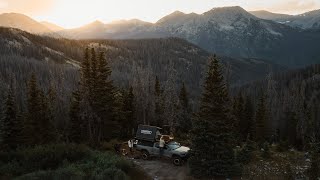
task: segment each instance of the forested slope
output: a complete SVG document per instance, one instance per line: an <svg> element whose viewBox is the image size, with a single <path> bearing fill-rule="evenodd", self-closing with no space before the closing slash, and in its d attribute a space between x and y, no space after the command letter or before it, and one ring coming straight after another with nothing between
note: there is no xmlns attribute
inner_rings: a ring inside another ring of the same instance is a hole
<svg viewBox="0 0 320 180"><path fill-rule="evenodd" d="M300 148L305 148L306 142L311 141L312 138L319 138L320 136L319 132L320 122L319 106L320 102L320 65L316 64L302 69L292 70L286 72L270 74L268 77L263 80L258 81L245 85L240 88L234 88L232 91L235 97L240 93L244 96L250 98L254 103L256 108L262 93L266 99L267 120L266 125L266 133L270 135L279 135L281 139L288 140L290 144Z"/></svg>

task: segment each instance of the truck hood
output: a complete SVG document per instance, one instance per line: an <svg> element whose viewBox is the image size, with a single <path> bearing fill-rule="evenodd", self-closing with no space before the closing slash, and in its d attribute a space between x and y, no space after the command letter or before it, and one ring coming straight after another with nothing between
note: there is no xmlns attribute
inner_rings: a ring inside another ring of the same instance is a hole
<svg viewBox="0 0 320 180"><path fill-rule="evenodd" d="M188 147L182 146L176 149L175 150L175 151L180 152L184 153L182 152L187 152L191 149Z"/></svg>

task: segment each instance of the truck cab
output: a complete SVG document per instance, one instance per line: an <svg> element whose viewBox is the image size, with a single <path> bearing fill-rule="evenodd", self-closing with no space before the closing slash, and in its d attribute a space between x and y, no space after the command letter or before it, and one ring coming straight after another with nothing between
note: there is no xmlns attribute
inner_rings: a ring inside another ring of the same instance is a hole
<svg viewBox="0 0 320 180"><path fill-rule="evenodd" d="M161 156L158 138L162 136L159 132L160 128L147 126L143 125L145 126L139 126L138 129L136 138L136 142L134 146L135 149L141 152L142 156L142 159L146 160L150 158L151 157L164 157L172 159L173 164L178 166L182 164L188 157L190 148L183 146L180 145L180 143L174 141L170 141L166 143L163 149L163 151L162 156Z"/></svg>

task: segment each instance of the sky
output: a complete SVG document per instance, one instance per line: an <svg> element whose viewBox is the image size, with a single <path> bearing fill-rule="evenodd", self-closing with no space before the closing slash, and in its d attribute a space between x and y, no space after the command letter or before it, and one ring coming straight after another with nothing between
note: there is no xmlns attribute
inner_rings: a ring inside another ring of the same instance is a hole
<svg viewBox="0 0 320 180"><path fill-rule="evenodd" d="M0 13L13 12L25 14L39 21L46 21L51 22L66 28L71 28L78 27L96 20L107 22L124 19L139 19L150 22L155 22L162 17L171 13L177 10L187 13L194 12L200 14L209 10L215 7L234 6L240 6L249 11L254 10L266 10L277 13L293 14L297 14L316 9L320 9L320 0L0 0Z"/></svg>

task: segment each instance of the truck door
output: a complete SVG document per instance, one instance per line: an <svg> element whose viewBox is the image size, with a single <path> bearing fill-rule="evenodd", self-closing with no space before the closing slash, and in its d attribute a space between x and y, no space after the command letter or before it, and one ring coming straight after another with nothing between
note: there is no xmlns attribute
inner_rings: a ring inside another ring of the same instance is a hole
<svg viewBox="0 0 320 180"><path fill-rule="evenodd" d="M164 146L163 156L170 157L172 156L171 150L169 146L167 145Z"/></svg>
<svg viewBox="0 0 320 180"><path fill-rule="evenodd" d="M154 155L158 155L156 156L160 155L160 151L159 142L155 142L157 143L154 143L154 145L152 149L152 154Z"/></svg>

